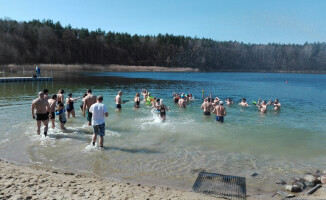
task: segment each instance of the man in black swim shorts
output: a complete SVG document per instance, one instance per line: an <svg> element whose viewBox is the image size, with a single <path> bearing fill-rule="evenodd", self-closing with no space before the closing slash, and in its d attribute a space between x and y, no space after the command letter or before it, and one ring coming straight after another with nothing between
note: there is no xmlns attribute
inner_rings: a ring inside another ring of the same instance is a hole
<svg viewBox="0 0 326 200"><path fill-rule="evenodd" d="M44 98L44 94L43 92L39 92L39 97L32 102L31 110L32 112L32 117L37 120L37 134L40 135L41 122L43 123L44 127L44 135L47 136L48 126L49 118L49 114L50 106L48 102ZM34 110L35 110L36 116L36 118L34 114Z"/></svg>

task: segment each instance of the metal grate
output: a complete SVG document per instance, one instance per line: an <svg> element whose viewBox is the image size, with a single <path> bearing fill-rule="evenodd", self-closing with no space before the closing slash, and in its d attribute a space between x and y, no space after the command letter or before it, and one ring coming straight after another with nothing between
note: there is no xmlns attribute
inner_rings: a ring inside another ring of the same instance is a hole
<svg viewBox="0 0 326 200"><path fill-rule="evenodd" d="M228 175L217 174L215 173L210 173L202 171L203 172L200 172L194 184L192 189L196 192L214 196L221 197L228 199L237 200L246 200L246 179L247 178Z"/></svg>

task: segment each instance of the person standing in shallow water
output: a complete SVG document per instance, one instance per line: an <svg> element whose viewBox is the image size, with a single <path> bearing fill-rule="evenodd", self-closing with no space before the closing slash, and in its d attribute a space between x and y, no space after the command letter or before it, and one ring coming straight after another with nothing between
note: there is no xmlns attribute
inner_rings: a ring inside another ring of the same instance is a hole
<svg viewBox="0 0 326 200"><path fill-rule="evenodd" d="M37 123L37 135L40 135L41 122L44 126L44 136L47 136L48 126L49 118L49 114L50 106L48 102L44 98L44 94L43 92L39 92L38 96L40 96L32 102L31 109L33 119L36 119ZM36 116L36 118L34 114L34 110L35 110Z"/></svg>
<svg viewBox="0 0 326 200"><path fill-rule="evenodd" d="M210 113L212 109L212 105L209 101L208 103L208 98L206 98L205 97L204 102L201 107L203 110L203 114L206 115L210 115Z"/></svg>
<svg viewBox="0 0 326 200"><path fill-rule="evenodd" d="M134 98L134 108L136 109L140 108L140 97L139 93L136 93L135 97Z"/></svg>
<svg viewBox="0 0 326 200"><path fill-rule="evenodd" d="M121 106L122 102L121 95L122 97L122 93L123 92L119 91L117 96L116 96L114 100L116 104L116 107L117 111L120 111L122 107Z"/></svg>
<svg viewBox="0 0 326 200"><path fill-rule="evenodd" d="M83 111L83 115L85 118L85 111L87 115L87 117L88 125L91 126L92 113L89 110L92 105L96 103L97 99L96 101L96 95L95 97L92 93L92 90L90 89L87 90L87 95L84 100Z"/></svg>
<svg viewBox="0 0 326 200"><path fill-rule="evenodd" d="M49 106L49 111L50 115L49 115L52 125L52 129L56 128L55 127L55 111L57 99L57 95L53 94L55 95L52 95L52 98L48 100L49 105L50 107Z"/></svg>
<svg viewBox="0 0 326 200"><path fill-rule="evenodd" d="M92 125L94 133L92 139L92 145L95 146L95 143L97 139L97 135L101 136L100 137L99 141L100 147L103 147L105 132L105 117L108 117L108 111L106 106L102 103L103 101L103 96L101 95L100 94L97 98L97 102L90 107L89 111L92 113L93 113L92 118Z"/></svg>
<svg viewBox="0 0 326 200"><path fill-rule="evenodd" d="M75 113L74 106L75 101L76 101L81 98L83 97L74 98L76 99L72 98L72 93L69 93L67 99L66 98L66 103L67 107L66 105L67 116L68 120L70 118L70 114L73 116L71 117L75 117Z"/></svg>
<svg viewBox="0 0 326 200"><path fill-rule="evenodd" d="M214 114L215 112L216 116L216 121L223 123L224 123L224 116L226 115L226 111L223 105L223 101L220 101L218 106L215 107L213 111Z"/></svg>
<svg viewBox="0 0 326 200"><path fill-rule="evenodd" d="M62 89L58 91L57 98L57 104L62 103L64 103L64 95L62 95L66 92Z"/></svg>

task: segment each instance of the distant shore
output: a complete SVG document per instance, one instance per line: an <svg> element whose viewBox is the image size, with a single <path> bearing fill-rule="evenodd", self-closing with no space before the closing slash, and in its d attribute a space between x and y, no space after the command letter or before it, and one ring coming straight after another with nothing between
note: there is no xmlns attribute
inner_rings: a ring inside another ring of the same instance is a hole
<svg viewBox="0 0 326 200"><path fill-rule="evenodd" d="M42 75L45 71L49 72L64 71L80 72L91 71L120 72L205 72L198 69L199 68L175 67L148 66L137 66L121 65L113 64L109 65L87 64L74 64L70 65L58 64L37 64L41 69ZM312 70L298 71L275 70L271 71L261 70L245 71L222 69L216 71L206 71L209 72L227 72L250 73L286 73L309 74L326 74L326 71L318 71ZM35 70L35 65L28 64L22 65L10 64L8 65L0 65L0 74L4 72L7 73L25 73L32 74Z"/></svg>
<svg viewBox="0 0 326 200"><path fill-rule="evenodd" d="M200 71L196 68L174 68L155 66L138 66L116 65L114 64L110 65L106 65L84 64L66 65L60 64L40 64L36 66L41 67L41 73L44 73L44 71L96 71L119 72L196 72ZM0 74L4 70L5 72L22 73L23 71L31 73L35 71L35 65L29 65L31 64L23 65L17 65L12 64L8 65L0 65Z"/></svg>

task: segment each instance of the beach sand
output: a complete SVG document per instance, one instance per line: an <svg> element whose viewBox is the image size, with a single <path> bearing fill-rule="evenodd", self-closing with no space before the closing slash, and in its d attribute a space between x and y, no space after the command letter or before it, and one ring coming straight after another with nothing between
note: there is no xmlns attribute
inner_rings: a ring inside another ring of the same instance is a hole
<svg viewBox="0 0 326 200"><path fill-rule="evenodd" d="M76 174L68 172L50 170L37 167L19 165L0 160L0 199L58 199L137 199L142 200L151 199L169 199L174 200L178 199L191 200L200 200L221 199L188 191L159 186L153 186L123 182L112 180L102 179L94 175L86 174ZM326 187L324 186L311 196L295 195L301 198L294 198L296 199L319 200L326 199ZM273 199L277 200L283 197L276 195L272 197L268 194L261 194L247 197L248 200L265 199Z"/></svg>

